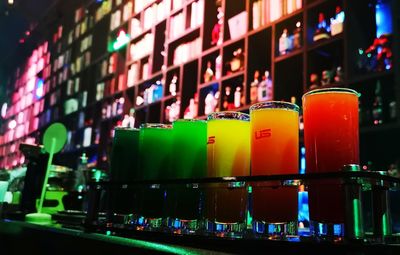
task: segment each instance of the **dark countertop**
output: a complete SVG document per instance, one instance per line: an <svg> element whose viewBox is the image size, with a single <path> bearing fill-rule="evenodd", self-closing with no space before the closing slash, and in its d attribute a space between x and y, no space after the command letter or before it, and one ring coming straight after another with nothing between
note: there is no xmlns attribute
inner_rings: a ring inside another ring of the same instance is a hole
<svg viewBox="0 0 400 255"><path fill-rule="evenodd" d="M223 254L225 253L211 251L204 249L197 249L176 245L164 244L136 239L119 237L93 233L88 233L78 230L63 228L57 225L51 226L42 226L24 222L4 220L0 222L0 247L1 251L7 251L3 254L26 254L27 251L30 254L81 254L85 253L92 254L153 254Z"/></svg>
<svg viewBox="0 0 400 255"><path fill-rule="evenodd" d="M92 254L203 254L348 254L385 254L389 255L400 254L400 245L367 244L357 243L341 243L291 242L254 239L226 239L196 236L175 236L168 234L132 231L129 238L120 237L94 233L88 233L78 230L63 228L58 225L50 226L43 226L17 221L2 220L0 224L0 249L8 254L25 254L28 250L29 254L81 254L85 253Z"/></svg>

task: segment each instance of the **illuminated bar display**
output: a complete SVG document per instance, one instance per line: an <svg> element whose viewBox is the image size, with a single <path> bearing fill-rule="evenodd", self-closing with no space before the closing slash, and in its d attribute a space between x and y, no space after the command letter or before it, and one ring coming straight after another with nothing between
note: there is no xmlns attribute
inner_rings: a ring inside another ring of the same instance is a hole
<svg viewBox="0 0 400 255"><path fill-rule="evenodd" d="M44 205L60 228L70 227L112 242L115 236L144 240L139 244L149 247L147 240L155 241L157 250L164 241L204 249L229 253L269 253L269 247L296 248L293 253L311 254L316 245L333 248L332 253L342 254L353 249L362 255L374 245L390 249L400 244L400 153L400 65L395 60L400 58L400 0L115 0L57 1L46 9L48 0L32 0L30 19L14 23L26 14L26 0L10 0L0 6L5 21L0 28L2 51L0 55L0 180L8 190L0 194L0 241L3 221L24 219L35 208L35 192L23 192L40 186L29 181L43 179L46 151L42 147L44 132L54 123L62 123L67 129L65 146L52 159ZM64 196L55 208L51 199L54 194ZM189 252L169 247L166 251L185 254Z"/></svg>

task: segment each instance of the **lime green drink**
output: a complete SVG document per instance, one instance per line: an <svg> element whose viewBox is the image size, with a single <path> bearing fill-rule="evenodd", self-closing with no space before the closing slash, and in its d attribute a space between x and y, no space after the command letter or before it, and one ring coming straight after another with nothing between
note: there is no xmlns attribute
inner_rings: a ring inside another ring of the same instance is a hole
<svg viewBox="0 0 400 255"><path fill-rule="evenodd" d="M171 164L171 172L170 177L175 179L200 178L206 177L207 169L207 149L206 145L207 139L207 125L206 121L198 120L183 120L178 120L173 123L173 154L175 157ZM194 232L198 226L198 221L201 217L201 191L196 184L190 185L177 185L167 190L167 212L169 219L168 221L170 226L175 231L179 231L183 230L187 233Z"/></svg>
<svg viewBox="0 0 400 255"><path fill-rule="evenodd" d="M206 145L207 141L207 122L200 120L178 120L173 123L173 155L180 155L172 161L171 174L171 178L199 178L206 177L207 159L207 149Z"/></svg>
<svg viewBox="0 0 400 255"><path fill-rule="evenodd" d="M173 135L172 126L163 124L144 124L140 129L140 162L142 178L145 180L154 180L170 178L169 173L171 158Z"/></svg>
<svg viewBox="0 0 400 255"><path fill-rule="evenodd" d="M165 200L165 190L158 185L157 184L157 180L161 180L169 178L169 173L173 138L172 125L156 124L143 124L140 129L139 149L140 159L140 169L142 180L154 180L155 185L150 186L150 185L142 189L142 199L140 211L140 215L144 216L146 224L152 227L159 227L164 216Z"/></svg>

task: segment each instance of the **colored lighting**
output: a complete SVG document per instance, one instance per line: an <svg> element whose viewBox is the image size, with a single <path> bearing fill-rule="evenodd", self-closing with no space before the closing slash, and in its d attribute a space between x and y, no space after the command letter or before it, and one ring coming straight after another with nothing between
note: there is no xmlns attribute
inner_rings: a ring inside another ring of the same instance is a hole
<svg viewBox="0 0 400 255"><path fill-rule="evenodd" d="M305 147L301 147L300 156L300 174L305 174L306 168L305 150Z"/></svg>
<svg viewBox="0 0 400 255"><path fill-rule="evenodd" d="M375 20L376 18L376 36L378 39L381 35L386 34L390 34L393 32L392 19L392 15L391 11L390 2L385 0L379 0L375 7L376 9Z"/></svg>
<svg viewBox="0 0 400 255"><path fill-rule="evenodd" d="M43 79L39 79L37 80L36 89L36 98L39 99L42 97L44 92L43 87L44 82Z"/></svg>
<svg viewBox="0 0 400 255"><path fill-rule="evenodd" d="M11 120L8 125L9 130L10 129L14 129L17 125L17 124L16 120Z"/></svg>
<svg viewBox="0 0 400 255"><path fill-rule="evenodd" d="M361 213L360 211L360 207L359 205L360 203L358 199L353 199L353 205L354 229L354 233L355 237L361 237L361 231L359 227L360 225L360 218L359 218Z"/></svg>
<svg viewBox="0 0 400 255"><path fill-rule="evenodd" d="M3 103L2 107L1 108L1 117L4 118L6 117L7 110L8 106L7 103Z"/></svg>
<svg viewBox="0 0 400 255"><path fill-rule="evenodd" d="M118 50L123 47L129 42L130 38L129 34L126 34L126 32L122 30L119 33L117 38L115 42L113 42L113 46L112 46L114 51Z"/></svg>

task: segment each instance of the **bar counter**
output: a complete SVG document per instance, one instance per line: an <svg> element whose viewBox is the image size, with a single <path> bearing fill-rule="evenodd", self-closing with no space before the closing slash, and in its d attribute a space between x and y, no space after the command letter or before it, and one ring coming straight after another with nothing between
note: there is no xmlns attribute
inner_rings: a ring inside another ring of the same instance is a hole
<svg viewBox="0 0 400 255"><path fill-rule="evenodd" d="M83 254L83 252L90 252L90 254L202 254L324 254L400 254L400 245L353 243L342 243L338 244L325 242L293 242L250 239L228 239L199 236L187 236L138 231L130 231L129 238L95 233L88 233L81 230L63 228L59 225L49 226L42 226L18 221L2 220L0 224L0 248L8 254L21 254L27 251L31 254ZM120 232L120 235L128 236Z"/></svg>

